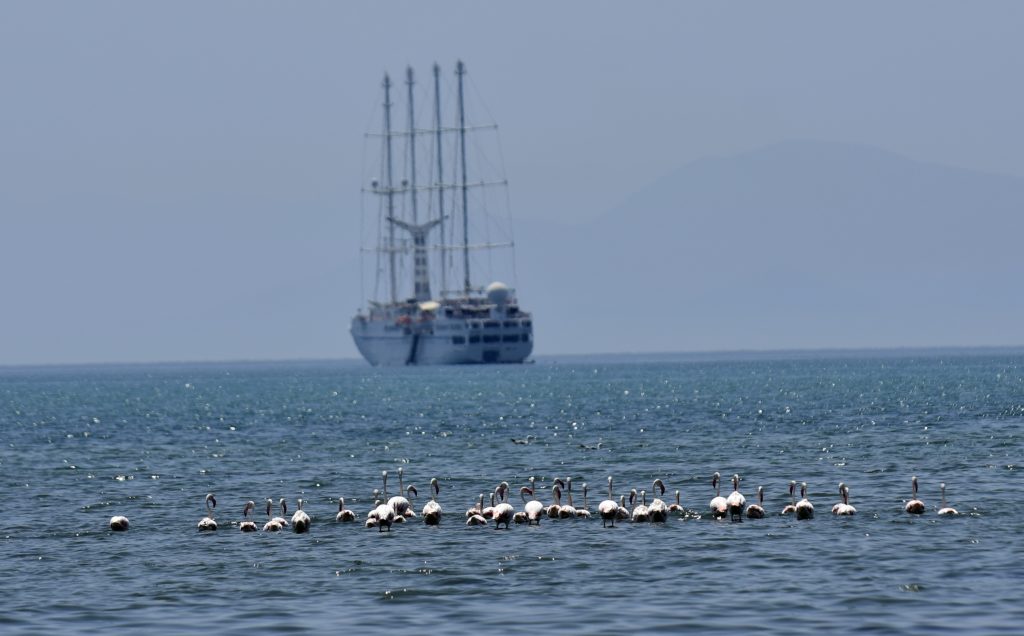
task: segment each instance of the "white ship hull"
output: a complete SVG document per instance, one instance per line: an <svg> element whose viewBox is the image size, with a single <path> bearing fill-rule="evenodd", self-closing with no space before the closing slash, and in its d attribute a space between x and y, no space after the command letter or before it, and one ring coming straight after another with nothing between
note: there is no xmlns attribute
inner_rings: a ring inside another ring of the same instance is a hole
<svg viewBox="0 0 1024 636"><path fill-rule="evenodd" d="M533 351L531 320L493 320L441 319L403 324L387 319L371 319L363 314L354 318L351 325L351 333L358 350L368 362L376 366L471 364L494 363L523 363Z"/></svg>

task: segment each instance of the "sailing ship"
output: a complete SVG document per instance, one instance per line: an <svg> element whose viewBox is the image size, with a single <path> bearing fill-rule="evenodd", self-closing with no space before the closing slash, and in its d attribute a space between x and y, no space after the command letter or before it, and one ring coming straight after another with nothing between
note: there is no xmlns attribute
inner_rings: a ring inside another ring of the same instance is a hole
<svg viewBox="0 0 1024 636"><path fill-rule="evenodd" d="M492 363L522 363L531 355L533 344L532 316L519 306L514 288L497 280L483 286L474 283L470 253L514 248L512 241L496 243L470 236L484 210L470 210L470 193L477 189L508 185L504 180L471 180L468 170L467 135L496 126L467 125L465 108L465 66L460 60L456 65L457 91L456 124L442 127L440 67L434 64L433 128L416 128L412 68L407 68L407 130L395 130L392 125L392 82L384 74L383 133L368 135L381 140L380 173L363 191L377 200L376 245L363 251L374 256L375 288L383 298L373 299L352 318L350 330L359 352L372 365L422 365ZM427 167L431 174L427 184L417 183L417 139L425 139L434 146ZM404 176L396 180L394 147L400 142L405 146L400 160ZM445 175L455 175L453 182L445 182ZM445 156L446 139L451 151ZM427 206L421 219L421 205ZM461 273L461 287L455 284Z"/></svg>

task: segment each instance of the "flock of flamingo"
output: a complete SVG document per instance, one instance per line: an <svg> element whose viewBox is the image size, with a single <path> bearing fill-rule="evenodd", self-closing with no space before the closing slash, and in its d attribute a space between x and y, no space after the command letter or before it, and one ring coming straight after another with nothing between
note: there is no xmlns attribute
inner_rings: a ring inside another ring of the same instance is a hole
<svg viewBox="0 0 1024 636"><path fill-rule="evenodd" d="M588 484L582 484L583 506L578 508L573 505L572 478L553 480L551 504L546 506L536 497L535 478L530 477L530 485L519 488L524 510L516 511L509 501L510 485L502 481L490 495L490 505L485 508L485 494L480 494L476 504L465 512L465 525L486 526L493 520L495 529L515 523L539 525L542 518L577 518L590 519L592 515L588 507ZM444 511L438 500L440 486L436 477L430 480L431 495L417 516L410 499L419 496L414 485L404 486L403 470L399 467L399 491L405 495L387 496L387 471L382 471L383 490L373 489L374 504L365 517L364 527L390 531L392 526L419 517L428 525L439 525ZM630 489L627 506L626 495L620 495L617 502L613 493L613 478L608 476L608 498L599 503L597 511L603 527L614 526L617 520L645 523L667 521L671 514L688 514L680 503L680 490L675 491L675 503L667 504L661 498L667 490L662 479L654 479L652 490L653 500L648 506L646 490ZM726 497L720 495L721 475L717 472L711 477L715 495L710 501L708 515L715 519L761 519L766 516L763 486L757 489L757 503L747 504L745 496L740 492L740 478L737 473L732 476L733 491ZM261 527L264 532L277 532L288 528L297 533L309 532L312 520L302 508L304 499L297 499L297 508L289 521L284 497L277 502L281 516L274 516L274 501L268 498L266 502L267 522ZM801 520L814 518L814 506L806 497L807 482L799 484L801 500L796 499L797 481L789 481L790 503L780 510L780 515L792 515ZM219 527L214 517L217 503L214 493L205 496L206 515L196 524L199 531L215 531ZM838 490L841 500L830 509L833 515L854 515L858 511L849 502L849 486L839 482ZM904 512L914 515L925 514L926 506L918 497L918 480L916 474L912 479L912 498L905 503ZM241 532L254 532L259 529L252 517L255 511L255 501L248 501L243 507L243 519L238 525ZM345 505L344 497L339 497L336 522L355 522L359 517ZM125 531L130 527L127 517L118 515L110 519L110 530ZM941 483L940 515L958 515L958 511L946 504L945 483ZM568 502L562 504L563 492Z"/></svg>

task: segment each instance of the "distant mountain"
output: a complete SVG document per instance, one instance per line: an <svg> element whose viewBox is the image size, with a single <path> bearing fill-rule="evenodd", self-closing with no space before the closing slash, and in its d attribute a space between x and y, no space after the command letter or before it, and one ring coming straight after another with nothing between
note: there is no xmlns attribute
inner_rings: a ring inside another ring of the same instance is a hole
<svg viewBox="0 0 1024 636"><path fill-rule="evenodd" d="M535 222L516 225L522 302L536 313L538 351L555 353L1020 344L1024 342L1021 243L1024 238L1024 179L981 173L911 160L882 150L840 143L786 142L732 157L703 159L675 170L634 194L595 221L569 228Z"/></svg>

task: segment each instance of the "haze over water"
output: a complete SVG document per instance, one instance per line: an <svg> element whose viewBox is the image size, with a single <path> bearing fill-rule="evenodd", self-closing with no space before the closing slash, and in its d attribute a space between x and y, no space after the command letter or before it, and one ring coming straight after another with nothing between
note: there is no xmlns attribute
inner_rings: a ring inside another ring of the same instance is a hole
<svg viewBox="0 0 1024 636"><path fill-rule="evenodd" d="M0 555L10 574L0 579L0 632L74 632L319 631L346 626L421 632L426 624L447 632L632 631L751 628L767 634L818 633L829 628L884 633L1013 633L1021 623L1021 514L1016 508L1024 401L1024 354L987 352L751 359L561 361L506 367L374 369L351 363L216 364L0 369L1 431L0 477L7 506ZM663 524L629 524L603 529L599 520L543 520L539 527L467 528L462 513L503 479L517 490L533 475L547 504L553 478L572 476L577 506L583 481L590 485L589 508L594 514L613 474L617 496L662 478L690 512ZM430 477L439 477L445 517L437 529L412 521L385 533L333 522L339 495L363 517L386 469L394 493L399 466L419 488L421 509ZM241 534L235 526L246 500L302 496L314 521L310 534ZM739 473L749 503L764 485L768 519L731 524L698 517L707 510L712 472ZM809 522L779 516L789 480L806 481L817 515ZM844 519L831 516L839 480L847 483L859 515ZM902 512L915 473L929 512L914 519ZM197 533L207 491L218 497L217 533ZM937 517L940 481L960 517ZM106 529L113 513L132 519L127 534Z"/></svg>

